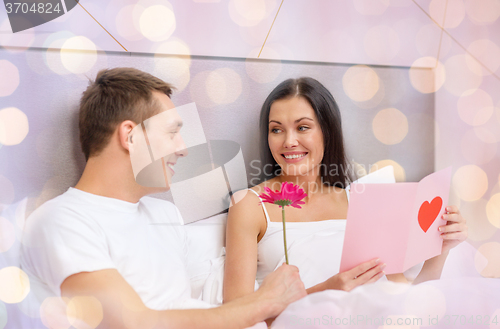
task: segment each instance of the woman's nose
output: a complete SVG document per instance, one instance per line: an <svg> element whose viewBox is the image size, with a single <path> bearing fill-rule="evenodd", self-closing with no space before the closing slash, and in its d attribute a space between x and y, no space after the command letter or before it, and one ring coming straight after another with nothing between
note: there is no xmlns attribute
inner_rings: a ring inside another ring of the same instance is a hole
<svg viewBox="0 0 500 329"><path fill-rule="evenodd" d="M289 148L294 147L298 145L297 137L295 133L291 132L286 134L284 145L285 148Z"/></svg>

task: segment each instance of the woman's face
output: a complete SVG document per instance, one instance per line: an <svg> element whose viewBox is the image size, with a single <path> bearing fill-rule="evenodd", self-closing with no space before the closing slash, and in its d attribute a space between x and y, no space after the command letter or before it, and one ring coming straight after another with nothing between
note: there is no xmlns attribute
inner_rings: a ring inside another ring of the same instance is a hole
<svg viewBox="0 0 500 329"><path fill-rule="evenodd" d="M271 106L269 117L269 122L268 141L271 152L275 160L280 166L284 174L289 175L319 175L318 166L322 161L324 153L324 144L322 131L314 110L305 98L300 96L275 101Z"/></svg>

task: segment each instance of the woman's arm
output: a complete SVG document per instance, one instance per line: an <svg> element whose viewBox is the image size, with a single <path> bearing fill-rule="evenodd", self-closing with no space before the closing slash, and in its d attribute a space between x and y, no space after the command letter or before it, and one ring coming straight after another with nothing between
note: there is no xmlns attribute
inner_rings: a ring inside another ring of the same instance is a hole
<svg viewBox="0 0 500 329"><path fill-rule="evenodd" d="M350 291L356 287L365 284L375 282L383 276L384 274L383 270L386 264L380 264L379 259L373 259L357 266L347 271L336 274L325 281L305 290L309 294L330 289Z"/></svg>
<svg viewBox="0 0 500 329"><path fill-rule="evenodd" d="M239 202L230 207L227 221L226 236L226 255L224 279L223 293L224 303L254 292L254 288L257 269L257 240L263 225L266 221L259 204L259 198L251 192L244 191L240 191L235 194L235 199L243 197Z"/></svg>

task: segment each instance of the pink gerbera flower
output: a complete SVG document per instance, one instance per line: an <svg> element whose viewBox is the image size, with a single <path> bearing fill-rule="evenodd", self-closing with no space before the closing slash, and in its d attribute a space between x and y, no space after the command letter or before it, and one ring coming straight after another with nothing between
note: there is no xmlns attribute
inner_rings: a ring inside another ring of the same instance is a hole
<svg viewBox="0 0 500 329"><path fill-rule="evenodd" d="M302 188L289 182L283 182L281 186L281 190L272 191L270 188L266 187L264 188L267 193L263 193L259 196L263 202L279 205L282 209L283 234L284 240L284 248L285 254L286 264L289 264L288 259L286 238L285 211L285 206L290 206L301 209L300 205L305 203L303 200L307 195Z"/></svg>
<svg viewBox="0 0 500 329"><path fill-rule="evenodd" d="M282 207L286 206L290 206L301 209L300 205L306 203L301 199L304 199L307 195L302 188L289 182L283 182L281 186L281 191L272 191L270 188L266 187L264 189L268 194L264 193L260 195L262 202L276 204Z"/></svg>

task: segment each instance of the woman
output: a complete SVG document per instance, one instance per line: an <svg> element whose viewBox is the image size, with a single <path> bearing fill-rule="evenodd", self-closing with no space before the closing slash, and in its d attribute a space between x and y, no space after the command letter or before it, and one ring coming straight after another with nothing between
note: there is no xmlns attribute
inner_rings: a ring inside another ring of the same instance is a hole
<svg viewBox="0 0 500 329"><path fill-rule="evenodd" d="M288 79L278 85L267 98L262 107L260 120L261 156L265 181L247 191L240 191L236 198L242 200L229 209L226 243L226 259L223 295L226 302L253 292L255 279L259 282L283 262L283 241L280 206L272 204L261 204L258 195L264 192L264 186L276 190L285 181L300 185L308 195L302 209L286 208L287 236L290 264L299 264L300 274L309 293L330 289L349 290L363 284L374 282L383 277L385 264L381 264L375 259L362 264L346 272L338 273L348 206L348 195L345 188L353 179L346 174L349 170L344 149L340 112L332 95L322 84L312 78ZM466 223L455 206L448 206L443 217L448 223L440 228L444 242L442 254L426 261L414 283L439 278L445 260L449 250L467 238ZM408 282L403 274L386 275L389 280Z"/></svg>

